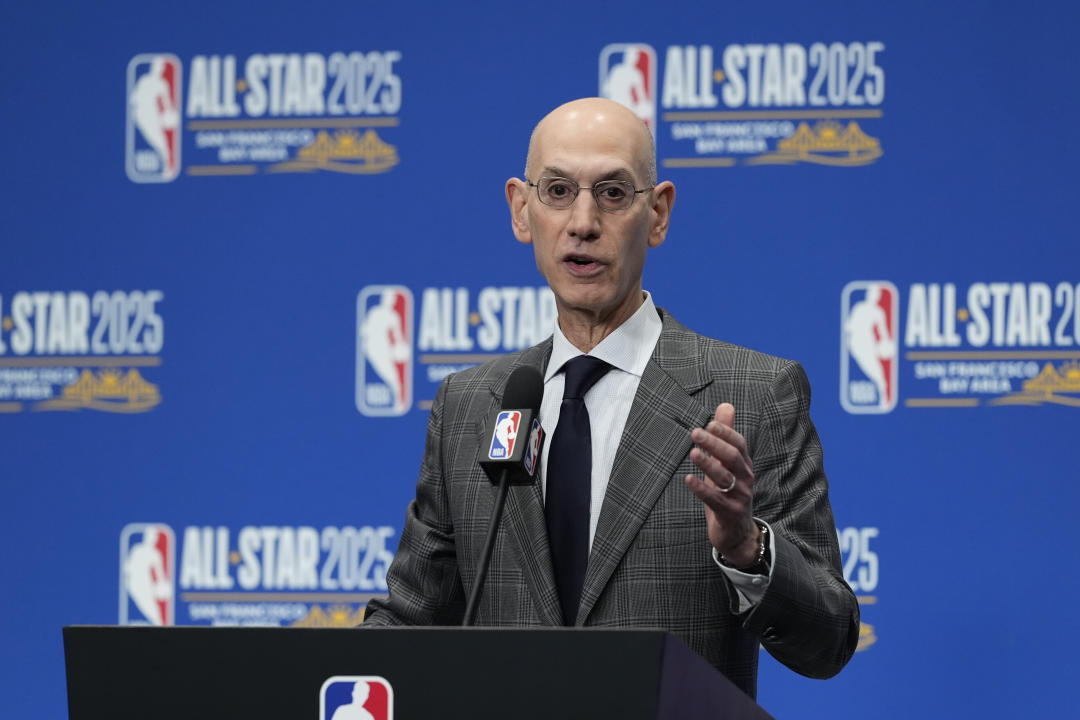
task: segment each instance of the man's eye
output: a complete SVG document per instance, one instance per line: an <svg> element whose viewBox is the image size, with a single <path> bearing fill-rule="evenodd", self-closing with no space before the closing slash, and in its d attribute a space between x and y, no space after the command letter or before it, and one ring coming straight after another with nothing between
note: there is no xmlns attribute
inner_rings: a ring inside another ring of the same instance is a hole
<svg viewBox="0 0 1080 720"><path fill-rule="evenodd" d="M572 194L572 189L568 184L559 182L548 184L548 188L547 192L552 196L558 198L565 197Z"/></svg>
<svg viewBox="0 0 1080 720"><path fill-rule="evenodd" d="M605 185L600 190L600 195L607 200L621 200L626 197L627 193L626 188L621 185L623 184L614 184L612 185Z"/></svg>

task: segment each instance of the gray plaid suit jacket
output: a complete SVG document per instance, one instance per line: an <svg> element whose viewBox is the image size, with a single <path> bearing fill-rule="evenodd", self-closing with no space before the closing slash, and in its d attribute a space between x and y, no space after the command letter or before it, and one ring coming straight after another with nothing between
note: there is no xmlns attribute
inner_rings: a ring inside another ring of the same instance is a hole
<svg viewBox="0 0 1080 720"><path fill-rule="evenodd" d="M843 577L819 440L809 417L810 387L800 365L695 334L660 309L663 331L634 398L601 511L588 564L576 626L660 628L674 633L750 695L755 696L759 642L780 661L801 674L827 678L840 670L853 653L858 637L858 603ZM370 601L364 625L460 625L494 504L495 489L477 463L487 444L484 419L499 406L507 376L520 364L544 369L551 354L551 338L537 346L448 377L439 389L428 421L427 442L414 502L410 503L399 547L387 577L390 598ZM735 590L712 558L702 504L684 484L685 474L697 471L689 458L691 429L708 423L717 405L726 401L736 406L735 428L746 437L755 472L754 514L772 525L775 537L772 578L761 603L741 615ZM511 488L477 615L477 625L526 627L559 626L562 620L554 580L539 483Z"/></svg>

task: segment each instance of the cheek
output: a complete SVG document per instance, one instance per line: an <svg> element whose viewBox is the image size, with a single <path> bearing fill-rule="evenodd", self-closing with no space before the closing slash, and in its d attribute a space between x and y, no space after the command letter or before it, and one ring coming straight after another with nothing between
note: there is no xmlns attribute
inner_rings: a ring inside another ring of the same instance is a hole
<svg viewBox="0 0 1080 720"><path fill-rule="evenodd" d="M624 262L624 276L629 280L634 280L642 276L645 262L645 245L642 244L629 250Z"/></svg>
<svg viewBox="0 0 1080 720"><path fill-rule="evenodd" d="M547 236L542 228L534 228L532 231L532 246L536 265L541 274L548 278L548 271L557 263L553 253L553 244L547 241Z"/></svg>
<svg viewBox="0 0 1080 720"><path fill-rule="evenodd" d="M536 252L538 261L542 258L549 260L554 255L560 230L557 224L550 219L534 218L530 225L532 243Z"/></svg>
<svg viewBox="0 0 1080 720"><path fill-rule="evenodd" d="M633 238L626 245L622 256L624 273L630 276L640 275L642 273L648 248L648 241L647 228L644 222L638 222L628 229L628 235Z"/></svg>

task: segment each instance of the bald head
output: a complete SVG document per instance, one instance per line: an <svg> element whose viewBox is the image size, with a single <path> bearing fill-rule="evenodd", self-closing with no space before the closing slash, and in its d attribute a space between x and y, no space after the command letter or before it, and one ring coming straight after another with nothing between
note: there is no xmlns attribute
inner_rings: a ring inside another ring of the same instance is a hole
<svg viewBox="0 0 1080 720"><path fill-rule="evenodd" d="M510 177L504 186L514 235L520 242L533 245L536 263L555 296L559 327L574 346L586 353L634 313L643 302L642 277L647 252L665 242L676 191L671 181L656 182L655 154L649 129L636 115L622 105L605 99L591 98L572 101L555 109L540 121L532 133L525 178ZM540 183L540 177L563 178L564 182ZM633 184L633 194L617 183Z"/></svg>
<svg viewBox="0 0 1080 720"><path fill-rule="evenodd" d="M643 121L625 106L605 98L582 98L559 106L543 118L534 129L530 139L525 171L526 177L534 178L539 176L537 164L544 161L541 157L545 151L568 137L594 143L601 150L607 145L620 146L624 152L630 152L634 168L649 187L655 185L657 180L654 142L650 131Z"/></svg>

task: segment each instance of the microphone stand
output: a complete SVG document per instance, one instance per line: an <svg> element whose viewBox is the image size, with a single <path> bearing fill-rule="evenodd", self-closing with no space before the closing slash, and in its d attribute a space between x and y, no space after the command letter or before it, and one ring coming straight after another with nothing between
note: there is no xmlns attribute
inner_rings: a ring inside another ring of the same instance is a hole
<svg viewBox="0 0 1080 720"><path fill-rule="evenodd" d="M508 478L508 468L504 467L500 472L498 486L498 494L495 508L492 514L477 572L467 604L462 627L469 627L474 624L479 596L484 584L488 570L498 528L503 512L510 485Z"/></svg>

